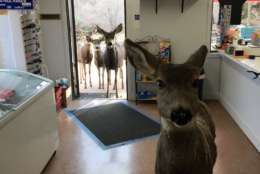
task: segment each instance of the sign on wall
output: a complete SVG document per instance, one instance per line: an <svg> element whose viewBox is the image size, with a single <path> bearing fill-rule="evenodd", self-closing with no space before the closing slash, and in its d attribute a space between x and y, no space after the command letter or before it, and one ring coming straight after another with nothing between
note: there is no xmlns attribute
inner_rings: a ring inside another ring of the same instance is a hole
<svg viewBox="0 0 260 174"><path fill-rule="evenodd" d="M33 9L33 0L0 0L0 9L11 9L24 10L28 9L27 10Z"/></svg>

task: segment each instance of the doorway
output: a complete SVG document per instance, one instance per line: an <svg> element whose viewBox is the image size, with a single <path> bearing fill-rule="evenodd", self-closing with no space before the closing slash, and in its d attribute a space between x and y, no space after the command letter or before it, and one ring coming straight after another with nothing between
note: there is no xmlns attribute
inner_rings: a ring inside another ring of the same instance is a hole
<svg viewBox="0 0 260 174"><path fill-rule="evenodd" d="M68 17L69 29L69 38L71 53L71 62L72 90L74 98L80 96L90 98L110 98L127 99L127 89L126 62L125 53L123 45L125 38L125 0L68 0L67 9L69 13ZM114 48L117 59L118 60L115 66L117 66L117 76L114 68L109 72L105 62L111 58L105 55L107 47L106 37L96 28L100 28L106 32L110 32L116 29L122 23L122 30L116 33L112 43ZM116 88L117 86L118 95L116 95ZM109 92L107 96L107 88L109 88ZM116 76L117 78L117 83L115 83Z"/></svg>

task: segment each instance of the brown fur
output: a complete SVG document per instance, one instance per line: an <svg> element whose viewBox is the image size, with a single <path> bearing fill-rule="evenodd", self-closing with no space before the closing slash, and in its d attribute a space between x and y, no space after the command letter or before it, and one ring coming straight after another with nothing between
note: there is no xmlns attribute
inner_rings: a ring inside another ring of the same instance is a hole
<svg viewBox="0 0 260 174"><path fill-rule="evenodd" d="M135 68L149 76L157 79L160 83L158 91L158 107L161 117L161 132L157 150L156 166L155 168L156 174L212 174L217 155L217 152L215 142L215 128L209 112L205 104L199 100L196 90L193 85L198 76L203 65L207 54L207 48L204 46L194 53L186 63L178 65L168 64L164 64L160 65L158 59L151 54L146 50L142 48L130 40L126 40L125 43L127 57L131 63ZM187 110L191 113L192 116L188 123L184 125L179 125L171 119L173 112L180 110L180 108Z"/></svg>
<svg viewBox="0 0 260 174"><path fill-rule="evenodd" d="M90 87L92 87L91 72L91 63L93 59L93 54L91 48L91 43L92 45L90 37L88 37L87 36L86 41L84 45L78 52L79 57L78 60L82 65L82 69L79 71L83 72L80 74L84 76L82 77L84 80L85 88L87 88L86 70L86 65L89 65L89 81Z"/></svg>
<svg viewBox="0 0 260 174"><path fill-rule="evenodd" d="M94 62L98 70L99 82L99 89L104 89L104 74L105 70L104 57L101 50L100 45L102 41L102 39L95 39L97 40L93 40L94 49L93 53L94 51Z"/></svg>

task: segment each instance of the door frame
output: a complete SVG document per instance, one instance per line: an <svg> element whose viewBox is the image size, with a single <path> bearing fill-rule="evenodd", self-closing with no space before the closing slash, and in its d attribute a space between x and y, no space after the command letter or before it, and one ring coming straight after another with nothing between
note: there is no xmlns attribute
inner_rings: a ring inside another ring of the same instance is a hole
<svg viewBox="0 0 260 174"><path fill-rule="evenodd" d="M80 97L80 91L78 69L78 63L77 58L78 60L77 49L76 33L75 14L75 9L74 0L66 0L66 7L67 27L68 35L69 49L70 67L71 77L72 95L72 99L76 99ZM125 38L127 38L127 13L126 0L124 0L124 20L125 34ZM128 100L128 79L126 74L126 100ZM126 58L126 68L125 72L127 75L127 70L128 62ZM73 61L72 60L74 55L75 59L75 65L73 65ZM71 10L70 12L69 5L69 1L71 1ZM71 36L71 30L72 32L73 37L73 41L72 43ZM74 67L72 66L75 66L75 76L77 77L74 77L74 73L73 71ZM72 16L72 21L71 21L70 17L70 13ZM72 51L72 45L74 49L74 54ZM72 22L72 28L70 26L70 22ZM73 43L73 45L70 44ZM75 88L76 86L76 90Z"/></svg>
<svg viewBox="0 0 260 174"><path fill-rule="evenodd" d="M74 0L66 0L66 9L67 25L69 48L69 57L71 77L72 95L72 99L76 99L80 97L79 81L78 74L78 62L77 47L76 34L75 15ZM69 4L69 2L71 6L71 10L70 12ZM73 56L74 58L75 63L73 65ZM72 20L71 22L70 15L72 16ZM72 29L70 25L72 21ZM73 53L72 48L72 46L74 51ZM72 33L72 38L71 36ZM75 73L74 71L75 68ZM73 37L73 41L72 39Z"/></svg>

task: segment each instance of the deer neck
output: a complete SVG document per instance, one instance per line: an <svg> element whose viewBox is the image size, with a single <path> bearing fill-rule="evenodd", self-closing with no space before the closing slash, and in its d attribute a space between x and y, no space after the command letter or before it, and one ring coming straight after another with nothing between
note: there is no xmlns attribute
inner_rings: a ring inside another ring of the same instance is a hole
<svg viewBox="0 0 260 174"><path fill-rule="evenodd" d="M114 49L114 45L106 45L106 49L110 50L113 49Z"/></svg>

